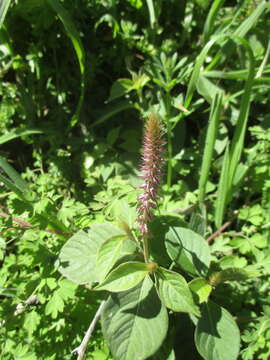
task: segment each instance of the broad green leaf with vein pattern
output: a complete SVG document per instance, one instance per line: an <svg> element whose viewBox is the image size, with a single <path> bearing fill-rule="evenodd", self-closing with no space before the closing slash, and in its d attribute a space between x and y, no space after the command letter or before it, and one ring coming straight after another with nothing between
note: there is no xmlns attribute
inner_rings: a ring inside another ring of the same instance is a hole
<svg viewBox="0 0 270 360"><path fill-rule="evenodd" d="M205 239L198 234L189 229L184 228L180 227L170 227L169 231L165 234L165 244L168 254L171 258L174 261L186 271L193 275L205 275L207 274L210 262L210 252L209 247Z"/></svg>
<svg viewBox="0 0 270 360"><path fill-rule="evenodd" d="M99 277L96 271L96 262L98 250L102 243L114 236L119 236L124 235L123 231L110 224L97 224L92 226L92 227L88 233L81 230L71 237L62 248L59 257L59 271L66 277L76 283L92 285L92 283L98 281Z"/></svg>
<svg viewBox="0 0 270 360"><path fill-rule="evenodd" d="M199 354L206 360L237 360L238 358L240 343L240 332L231 314L226 310L213 302L209 302L203 306L202 309L201 317L198 321L195 333L195 341Z"/></svg>
<svg viewBox="0 0 270 360"><path fill-rule="evenodd" d="M148 264L143 263L139 262L128 262L120 265L110 273L108 275L102 283L95 288L95 290L107 290L111 292L117 292L126 291L134 287L144 279L150 270Z"/></svg>
<svg viewBox="0 0 270 360"><path fill-rule="evenodd" d="M109 345L114 360L121 360L146 359L155 353L161 346L166 336L168 327L168 317L166 308L161 302L158 296L154 285L151 279L147 276L141 283L134 288L128 291L116 294L112 294L102 315L102 327L103 333Z"/></svg>
<svg viewBox="0 0 270 360"><path fill-rule="evenodd" d="M172 310L176 312L183 312L192 313L196 315L200 315L198 309L194 303L191 292L186 281L183 276L177 273L168 270L163 268L159 268L156 274L158 283L158 291L161 298L165 306Z"/></svg>

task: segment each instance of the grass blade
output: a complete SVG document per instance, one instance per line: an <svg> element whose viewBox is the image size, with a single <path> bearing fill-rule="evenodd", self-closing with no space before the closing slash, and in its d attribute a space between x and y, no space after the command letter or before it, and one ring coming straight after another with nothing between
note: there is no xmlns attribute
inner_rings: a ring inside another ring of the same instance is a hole
<svg viewBox="0 0 270 360"><path fill-rule="evenodd" d="M219 123L223 100L223 92L218 92L215 97L213 102L211 106L210 119L208 128L206 138L203 157L201 172L199 182L199 193L198 197L200 203L204 201L206 186L209 176L209 172L212 161L215 141L217 136Z"/></svg>
<svg viewBox="0 0 270 360"><path fill-rule="evenodd" d="M232 36L241 37L243 38L256 23L257 21L269 5L263 0L251 14L250 16L246 18L236 30L229 30L236 25L234 24L238 21L237 19L241 14L241 5L235 15L230 22L221 32L228 35L232 32ZM233 50L233 42L227 42L223 44L222 43L222 47L207 67L207 70L210 70L216 66L221 60L224 54L227 59Z"/></svg>
<svg viewBox="0 0 270 360"><path fill-rule="evenodd" d="M205 44L209 39L213 29L215 20L217 16L219 10L225 1L226 0L215 0L212 5L211 7L205 23L203 33L203 38Z"/></svg>
<svg viewBox="0 0 270 360"><path fill-rule="evenodd" d="M268 41L268 44L266 52L263 60L257 72L256 77L256 78L260 78L264 72L265 69L270 55L270 41Z"/></svg>
<svg viewBox="0 0 270 360"><path fill-rule="evenodd" d="M224 40L231 40L237 44L239 44L244 47L244 49L248 52L249 60L250 62L252 57L253 64L252 67L254 68L253 54L249 45L246 40L238 36L232 35L222 34L214 37L210 40L206 44L197 58L190 80L188 84L187 92L184 105L187 110L189 106L193 97L194 92L197 86L198 80L199 82L199 77L203 71L202 67L205 60L210 50L214 44L222 42ZM226 46L226 43L221 45Z"/></svg>
<svg viewBox="0 0 270 360"><path fill-rule="evenodd" d="M150 22L150 26L152 30L155 26L156 22L156 18L154 5L152 0L146 0L147 5L149 13Z"/></svg>
<svg viewBox="0 0 270 360"><path fill-rule="evenodd" d="M103 123L118 113L123 111L129 109L135 108L135 106L129 102L127 101L122 101L122 102L114 106L110 106L106 108L105 109L103 113L91 126L92 127L94 127Z"/></svg>
<svg viewBox="0 0 270 360"><path fill-rule="evenodd" d="M184 108L188 109L189 106L193 97L193 94L196 88L199 77L201 72L201 68L209 51L218 39L219 38L216 38L212 39L206 44L197 58L188 86L184 105Z"/></svg>
<svg viewBox="0 0 270 360"><path fill-rule="evenodd" d="M44 132L40 130L34 130L36 129L30 130L31 129L26 130L22 129L24 130L14 129L16 130L13 130L8 133L1 136L0 137L0 145L1 145L10 141L16 138L23 136L35 134L40 134Z"/></svg>
<svg viewBox="0 0 270 360"><path fill-rule="evenodd" d="M233 188L232 187L234 175L240 159L241 154L243 150L244 143L244 139L247 125L248 117L250 106L252 86L255 75L255 62L253 53L248 43L244 40L243 44L246 43L245 45L249 58L248 78L245 84L244 91L241 99L240 108L239 114L236 127L234 134L230 151L230 167L228 177L229 175L229 189Z"/></svg>
<svg viewBox="0 0 270 360"><path fill-rule="evenodd" d="M218 195L218 206L217 208L218 214L216 218L216 224L220 225L223 219L223 215L227 204L232 197L233 179L235 175L236 169L243 150L244 140L247 124L251 98L251 92L255 75L255 62L253 53L249 44L246 40L238 36L232 35L226 35L222 34L212 38L204 47L197 59L188 86L184 107L188 108L190 104L199 79L200 74L202 71L202 66L207 55L212 46L217 42L223 42L223 47L227 45L223 40L233 40L236 44L240 44L244 49L248 56L248 62L247 77L245 83L244 89L240 104L239 114L235 131L231 146L229 150L229 155L226 156L226 164L223 163L222 176L227 176L226 183L223 178L221 181L222 187L220 191L225 192L221 195ZM224 173L224 167L226 165L226 170ZM227 157L229 157L228 164L227 161Z"/></svg>
<svg viewBox="0 0 270 360"><path fill-rule="evenodd" d="M234 35L242 37L244 37L248 32L255 24L264 11L269 5L263 0L256 8L249 17L245 19L239 27L234 31Z"/></svg>
<svg viewBox="0 0 270 360"><path fill-rule="evenodd" d="M0 173L0 181L11 191L12 191L17 194L20 198L23 198L23 194L18 187L13 184L12 181L11 181Z"/></svg>
<svg viewBox="0 0 270 360"><path fill-rule="evenodd" d="M78 32L68 12L62 5L59 0L47 0L49 4L53 9L56 13L63 24L67 34L70 38L72 42L74 49L76 53L79 64L81 76L81 87L79 101L74 115L71 121L71 128L78 123L79 119L80 111L84 100L85 88L85 53L83 45Z"/></svg>
<svg viewBox="0 0 270 360"><path fill-rule="evenodd" d="M217 198L215 204L215 224L217 228L220 228L222 224L225 208L227 200L228 186L228 182L229 160L229 144L228 144L225 152L221 174L218 187Z"/></svg>
<svg viewBox="0 0 270 360"><path fill-rule="evenodd" d="M215 222L217 227L221 227L226 206L233 196L233 182L243 149L244 145L244 140L246 131L251 99L251 93L253 82L255 75L255 63L253 53L248 43L242 38L242 43L247 51L249 59L248 75L241 100L239 114L236 127L231 145L229 151L229 155L224 160L221 176L216 207ZM222 178L226 176L226 180Z"/></svg>
<svg viewBox="0 0 270 360"><path fill-rule="evenodd" d="M14 185L18 191L19 190L22 194L23 193L30 191L28 185L21 177L17 172L7 161L7 160L0 156L0 169L1 169L7 174L10 179L10 180L6 178L1 175L1 180L13 191L14 191L13 187L12 190L10 184L11 182L14 188Z"/></svg>
<svg viewBox="0 0 270 360"><path fill-rule="evenodd" d="M0 3L0 29L3 23L8 9L10 4L11 0L1 0Z"/></svg>

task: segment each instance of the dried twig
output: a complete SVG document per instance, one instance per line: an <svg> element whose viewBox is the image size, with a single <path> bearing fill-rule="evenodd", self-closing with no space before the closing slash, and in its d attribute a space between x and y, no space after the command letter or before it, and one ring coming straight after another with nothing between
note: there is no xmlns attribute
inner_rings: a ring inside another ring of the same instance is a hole
<svg viewBox="0 0 270 360"><path fill-rule="evenodd" d="M5 218L11 218L12 221L20 225L18 226L21 228L27 229L28 228L36 229L30 223L21 219L15 217L11 217L9 214L2 212L0 213L0 217ZM61 232L59 231L48 229L46 229L42 231L44 231L48 233L59 235L67 236L71 234Z"/></svg>
<svg viewBox="0 0 270 360"><path fill-rule="evenodd" d="M76 354L78 355L77 360L82 360L84 356L88 343L90 339L95 328L96 324L100 317L103 311L106 304L106 300L105 300L103 301L102 301L87 331L86 332L84 337L81 343L78 347L73 350L72 349L72 354Z"/></svg>
<svg viewBox="0 0 270 360"><path fill-rule="evenodd" d="M0 213L0 217L7 218L11 218L12 220L13 221L19 224L21 226L19 227L26 228L30 228L31 226L31 224L23 220L13 217L12 218L9 214L5 213Z"/></svg>
<svg viewBox="0 0 270 360"><path fill-rule="evenodd" d="M224 231L231 223L231 221L227 221L227 222L223 224L220 228L207 238L207 242L210 243L217 237L221 235Z"/></svg>

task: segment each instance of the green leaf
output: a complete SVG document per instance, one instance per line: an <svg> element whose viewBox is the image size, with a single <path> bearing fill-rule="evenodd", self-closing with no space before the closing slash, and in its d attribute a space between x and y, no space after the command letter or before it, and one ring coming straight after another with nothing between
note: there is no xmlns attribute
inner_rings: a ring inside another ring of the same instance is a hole
<svg viewBox="0 0 270 360"><path fill-rule="evenodd" d="M74 298L77 287L77 285L70 281L66 279L65 279L58 281L59 289L58 288L58 293L64 301L67 301L69 299L70 299Z"/></svg>
<svg viewBox="0 0 270 360"><path fill-rule="evenodd" d="M107 290L111 292L117 292L126 291L134 287L144 279L150 270L148 264L137 262L128 262L120 265L109 274L102 283L95 288L95 290Z"/></svg>
<svg viewBox="0 0 270 360"><path fill-rule="evenodd" d="M146 85L149 80L148 76L144 74L140 75L135 73L132 74L132 79L126 78L121 78L116 80L111 87L109 99L107 101L109 102L115 99L123 96L123 95L128 93L133 90L139 91L140 90Z"/></svg>
<svg viewBox="0 0 270 360"><path fill-rule="evenodd" d="M263 0L258 5L248 18L247 18L243 21L239 27L238 26L233 34L241 37L244 37L255 24L266 9L269 8L269 4L267 1Z"/></svg>
<svg viewBox="0 0 270 360"><path fill-rule="evenodd" d="M215 224L217 228L221 227L227 200L226 197L228 193L229 186L228 185L228 173L230 164L229 161L229 144L228 142L224 156L223 160L221 173L219 181L218 188L217 197L215 203Z"/></svg>
<svg viewBox="0 0 270 360"><path fill-rule="evenodd" d="M156 216L153 220L150 225L150 231L153 236L149 238L149 247L151 255L155 261L161 266L165 267L169 267L171 263L171 260L167 253L164 240L169 226L173 227L177 226L188 227L188 224L185 223L179 215L163 215L159 216Z"/></svg>
<svg viewBox="0 0 270 360"><path fill-rule="evenodd" d="M123 101L118 103L114 105L106 106L105 106L101 116L92 124L91 123L91 127L95 127L103 123L112 117L119 113L128 109L135 108L134 104L126 100Z"/></svg>
<svg viewBox="0 0 270 360"><path fill-rule="evenodd" d="M202 306L201 318L198 321L195 333L195 341L199 354L206 360L237 360L239 352L240 342L240 332L233 318L229 312L223 308L212 302L210 302Z"/></svg>
<svg viewBox="0 0 270 360"><path fill-rule="evenodd" d="M192 212L188 226L189 229L202 236L203 236L206 234L207 224L207 220L206 209L204 205L202 203L200 206L200 210L198 209L197 211L196 209Z"/></svg>
<svg viewBox="0 0 270 360"><path fill-rule="evenodd" d="M156 17L154 4L153 0L146 0L147 5L149 13L149 17L150 25L152 29L154 28L157 22L157 18Z"/></svg>
<svg viewBox="0 0 270 360"><path fill-rule="evenodd" d="M0 180L8 189L12 191L20 197L23 198L23 195L21 191L7 178L0 174Z"/></svg>
<svg viewBox="0 0 270 360"><path fill-rule="evenodd" d="M232 255L227 255L220 259L219 264L220 268L223 269L234 267L238 268L242 268L246 267L248 263L247 262L246 258L240 256Z"/></svg>
<svg viewBox="0 0 270 360"><path fill-rule="evenodd" d="M245 270L242 268L227 268L218 272L211 274L210 280L210 284L214 286L216 286L221 283L227 281L242 281L246 280L250 277L252 277L252 274L250 274Z"/></svg>
<svg viewBox="0 0 270 360"><path fill-rule="evenodd" d="M128 254L133 253L136 248L134 243L129 240L124 234L120 236L116 236L109 239L102 244L99 249L97 256L97 263L96 261L97 272L99 277L99 281L102 281L117 261L123 256ZM131 246L125 246L127 242Z"/></svg>
<svg viewBox="0 0 270 360"><path fill-rule="evenodd" d="M8 187L13 191L16 192L12 187L8 186L8 185L3 179L3 178L7 180L13 187L17 188L17 192L19 189L19 192L23 193L25 192L29 192L30 190L27 183L22 178L12 166L8 163L6 159L0 156L0 166L3 170L8 176L11 180L7 179L2 176L1 175L1 179L5 184Z"/></svg>
<svg viewBox="0 0 270 360"><path fill-rule="evenodd" d="M208 6L210 2L210 0L195 0L195 2L205 10Z"/></svg>
<svg viewBox="0 0 270 360"><path fill-rule="evenodd" d="M192 99L200 75L202 70L202 66L207 56L209 51L215 43L219 43L223 41L233 40L236 43L241 45L246 51L248 55L249 60L248 75L247 80L245 86L245 90L242 97L239 118L242 118L240 122L245 118L249 110L250 92L254 75L254 57L251 49L247 41L241 37L234 35L220 34L211 38L204 47L201 52L197 57L190 80L188 85L184 107L188 109ZM222 1L218 0L214 3L220 2Z"/></svg>
<svg viewBox="0 0 270 360"><path fill-rule="evenodd" d="M206 185L209 178L209 174L211 165L213 161L213 157L214 147L217 136L221 113L223 97L223 93L218 92L215 96L213 101L211 105L211 110L209 118L209 122L204 149L203 158L200 177L199 182L199 193L198 197L200 202L203 202L205 195L206 189Z"/></svg>
<svg viewBox="0 0 270 360"><path fill-rule="evenodd" d="M135 207L131 207L125 199L120 199L122 200L117 200L113 206L113 213L115 217L118 221L120 226L128 233L130 229L134 228L134 225L137 218L137 212Z"/></svg>
<svg viewBox="0 0 270 360"><path fill-rule="evenodd" d="M86 233L82 230L80 230L68 240L61 250L59 257L59 266L58 270L67 278L76 283L81 284L88 284L90 285L94 282L98 280L95 270L96 257L99 245L99 242L90 237L90 235Z"/></svg>
<svg viewBox="0 0 270 360"><path fill-rule="evenodd" d="M115 127L110 130L107 135L106 138L107 143L111 146L113 146L118 138L119 136L120 131L121 127L119 126L120 127Z"/></svg>
<svg viewBox="0 0 270 360"><path fill-rule="evenodd" d="M208 41L209 38L213 30L216 18L218 14L219 10L223 4L225 0L214 0L208 13L204 26L203 34L204 42Z"/></svg>
<svg viewBox="0 0 270 360"><path fill-rule="evenodd" d="M206 241L198 234L189 229L184 228L180 227L170 227L169 231L165 234L165 245L170 258L174 261L186 271L193 275L205 275L207 274L210 262L210 252L209 247Z"/></svg>
<svg viewBox="0 0 270 360"><path fill-rule="evenodd" d="M122 78L115 81L112 86L110 91L110 95L108 101L108 102L120 97L132 90L133 90L133 81L130 79L126 78Z"/></svg>
<svg viewBox="0 0 270 360"><path fill-rule="evenodd" d="M145 359L154 354L160 347L165 339L168 327L168 317L166 308L162 304L158 296L154 285L151 279L147 276L138 286L129 291L116 294L112 294L101 317L103 334L108 343L114 359L117 360Z"/></svg>
<svg viewBox="0 0 270 360"><path fill-rule="evenodd" d="M120 31L120 27L119 24L115 18L115 17L110 14L107 13L100 17L98 21L96 22L95 26L95 30L96 32L98 28L101 24L106 23L111 29L112 27L113 34L113 38L115 38L119 32Z"/></svg>
<svg viewBox="0 0 270 360"><path fill-rule="evenodd" d="M240 209L238 217L239 217L239 219L245 220L256 226L261 226L264 220L263 215L263 209L260 204L256 204L250 207L244 207Z"/></svg>
<svg viewBox="0 0 270 360"><path fill-rule="evenodd" d="M14 139L23 136L35 134L40 134L44 132L40 130L34 130L27 129L29 130L24 129L20 130L19 129L15 129L15 130L8 132L8 133L1 136L0 137L0 145L1 145Z"/></svg>
<svg viewBox="0 0 270 360"><path fill-rule="evenodd" d="M5 18L8 8L10 4L11 0L2 0L0 3L0 28L1 28Z"/></svg>
<svg viewBox="0 0 270 360"><path fill-rule="evenodd" d="M52 9L54 10L63 24L67 34L70 38L72 42L74 49L76 53L79 64L81 76L81 88L79 100L76 111L71 122L71 126L75 126L78 121L82 104L84 100L85 88L85 53L84 49L79 33L76 28L72 20L68 11L64 8L59 0L47 0Z"/></svg>
<svg viewBox="0 0 270 360"><path fill-rule="evenodd" d="M15 360L37 360L36 354L33 351L29 343L24 344L20 343L16 346L17 343L13 345L12 352L12 358Z"/></svg>
<svg viewBox="0 0 270 360"><path fill-rule="evenodd" d="M191 290L198 298L199 303L207 302L210 295L212 291L212 288L204 278L195 278L188 284Z"/></svg>
<svg viewBox="0 0 270 360"><path fill-rule="evenodd" d="M90 236L94 238L97 243L101 244L112 237L117 236L126 235L124 231L121 229L109 223L104 223L106 224L96 224L92 226L90 232L89 231Z"/></svg>
<svg viewBox="0 0 270 360"><path fill-rule="evenodd" d="M26 329L29 334L32 334L37 328L37 327L40 322L41 316L34 310L32 310L32 311L26 314L25 317L24 325L23 325L25 329Z"/></svg>
<svg viewBox="0 0 270 360"><path fill-rule="evenodd" d="M91 286L93 282L97 282L99 278L96 272L96 261L98 250L103 242L114 236L124 235L124 232L110 224L95 224L88 233L81 230L71 237L62 248L59 257L59 271L66 277L72 281L79 284L88 284Z"/></svg>
<svg viewBox="0 0 270 360"><path fill-rule="evenodd" d="M183 276L179 274L160 267L156 274L158 282L158 291L161 299L165 306L170 309L176 312L183 312L192 313L199 316L199 312L194 302L190 290L186 281Z"/></svg>
<svg viewBox="0 0 270 360"><path fill-rule="evenodd" d="M199 75L196 86L198 93L204 97L209 104L211 104L214 100L214 99L217 95L218 94L223 93L222 88L219 87L202 75Z"/></svg>
<svg viewBox="0 0 270 360"><path fill-rule="evenodd" d="M52 318L55 319L59 313L63 312L64 308L64 302L57 289L53 294L49 301L47 303L45 309L45 314L47 315L51 315Z"/></svg>

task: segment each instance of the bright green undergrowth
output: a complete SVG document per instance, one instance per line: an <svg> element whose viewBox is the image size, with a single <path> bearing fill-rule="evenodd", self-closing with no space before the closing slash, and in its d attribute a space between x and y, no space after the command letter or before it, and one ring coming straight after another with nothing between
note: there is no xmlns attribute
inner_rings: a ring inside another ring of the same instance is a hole
<svg viewBox="0 0 270 360"><path fill-rule="evenodd" d="M27 0L23 1L3 1L0 6L0 146L0 322L0 358L4 360L70 359L72 350L77 347L102 301L112 294L101 321L89 343L86 359L134 359L136 350L142 358L161 359L226 359L220 353L232 360L268 359L270 355L269 243L270 239L270 179L269 52L269 2L253 0L233 1L196 1L84 0L72 1ZM135 240L139 235L136 219L136 204L143 120L151 110L159 114L166 136L166 164L160 202L152 225L151 260L159 266L153 272L144 264ZM134 322L134 311L123 311L131 302L136 310L141 300L145 306L138 327L131 328L130 345L114 335L117 328ZM199 265L184 251L180 257L174 252L181 244L173 231L182 235L186 247L200 259ZM206 331L213 321L220 338ZM148 336L145 348L140 337L140 325ZM73 266L64 266L76 254ZM156 308L159 316L148 316ZM241 335L240 353L238 339L238 327ZM93 269L98 263L99 273Z"/></svg>

